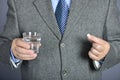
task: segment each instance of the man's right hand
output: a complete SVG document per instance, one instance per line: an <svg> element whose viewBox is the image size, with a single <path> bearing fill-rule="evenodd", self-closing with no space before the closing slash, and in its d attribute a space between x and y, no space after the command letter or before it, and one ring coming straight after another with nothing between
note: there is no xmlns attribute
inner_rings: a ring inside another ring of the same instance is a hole
<svg viewBox="0 0 120 80"><path fill-rule="evenodd" d="M35 54L33 50L30 50L30 44L26 42L23 41L22 38L17 38L13 40L11 48L14 55L17 59L26 60L32 60L36 58L37 56L36 52Z"/></svg>

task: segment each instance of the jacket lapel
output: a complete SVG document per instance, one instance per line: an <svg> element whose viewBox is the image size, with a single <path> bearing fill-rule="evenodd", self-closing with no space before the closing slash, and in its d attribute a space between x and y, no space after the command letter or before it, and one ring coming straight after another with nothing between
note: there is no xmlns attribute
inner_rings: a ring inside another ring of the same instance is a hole
<svg viewBox="0 0 120 80"><path fill-rule="evenodd" d="M71 4L70 11L67 24L66 27L66 28L63 38L64 40L66 38L69 33L70 35L70 31L74 29L72 28L78 28L75 26L76 22L80 19L82 13L85 9L87 5L89 0L71 0Z"/></svg>
<svg viewBox="0 0 120 80"><path fill-rule="evenodd" d="M52 8L51 1L52 0L35 0L33 3L35 7L39 13L40 15L48 26L48 27L59 40L62 38L60 37L62 37L58 27L56 19ZM88 3L89 0L71 0L71 4L70 11L67 24L66 27L65 34L64 32L63 39L65 39L70 32L72 30L74 30L72 29L76 27L75 26L76 22L80 19L82 13L86 7Z"/></svg>
<svg viewBox="0 0 120 80"><path fill-rule="evenodd" d="M39 13L40 15L43 19L47 25L48 27L59 40L61 39L61 34L58 27L54 13L52 8L51 1L52 0L35 0L33 3L35 7Z"/></svg>

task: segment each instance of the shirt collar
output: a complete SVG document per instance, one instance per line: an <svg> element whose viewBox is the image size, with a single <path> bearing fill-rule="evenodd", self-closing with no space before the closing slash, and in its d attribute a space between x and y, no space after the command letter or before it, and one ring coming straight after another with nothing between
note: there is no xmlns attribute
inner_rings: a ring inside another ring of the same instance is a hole
<svg viewBox="0 0 120 80"><path fill-rule="evenodd" d="M55 13L55 11L59 0L51 0L52 6ZM71 0L65 0L68 6L69 8L70 6Z"/></svg>

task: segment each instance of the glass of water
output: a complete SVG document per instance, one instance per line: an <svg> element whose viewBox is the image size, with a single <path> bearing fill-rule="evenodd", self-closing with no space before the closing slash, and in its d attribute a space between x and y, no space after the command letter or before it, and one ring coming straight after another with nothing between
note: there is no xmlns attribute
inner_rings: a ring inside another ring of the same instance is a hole
<svg viewBox="0 0 120 80"><path fill-rule="evenodd" d="M41 40L41 36L40 33L34 32L24 32L23 35L23 40L26 42L30 43L30 48L32 51L33 49L35 53L39 53L40 44Z"/></svg>

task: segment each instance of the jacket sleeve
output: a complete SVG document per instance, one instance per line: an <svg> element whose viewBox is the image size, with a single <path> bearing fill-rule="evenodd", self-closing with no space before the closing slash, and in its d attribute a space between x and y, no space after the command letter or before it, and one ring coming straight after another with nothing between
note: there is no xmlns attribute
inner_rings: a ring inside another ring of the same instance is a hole
<svg viewBox="0 0 120 80"><path fill-rule="evenodd" d="M9 64L10 62L10 50L12 42L13 39L19 37L20 37L18 25L17 15L14 3L14 0L8 0L8 6L7 19L6 24L5 24L3 32L0 34L0 62L6 63Z"/></svg>
<svg viewBox="0 0 120 80"><path fill-rule="evenodd" d="M117 0L109 0L110 2L109 3L109 7L108 12L106 17L106 21L104 29L105 31L104 30L105 35L104 33L105 40L106 38L107 40L110 44L111 47L109 52L105 59L103 64L102 67L103 71L105 69L107 69L111 67L120 62L120 30L119 15L119 11L117 5Z"/></svg>

